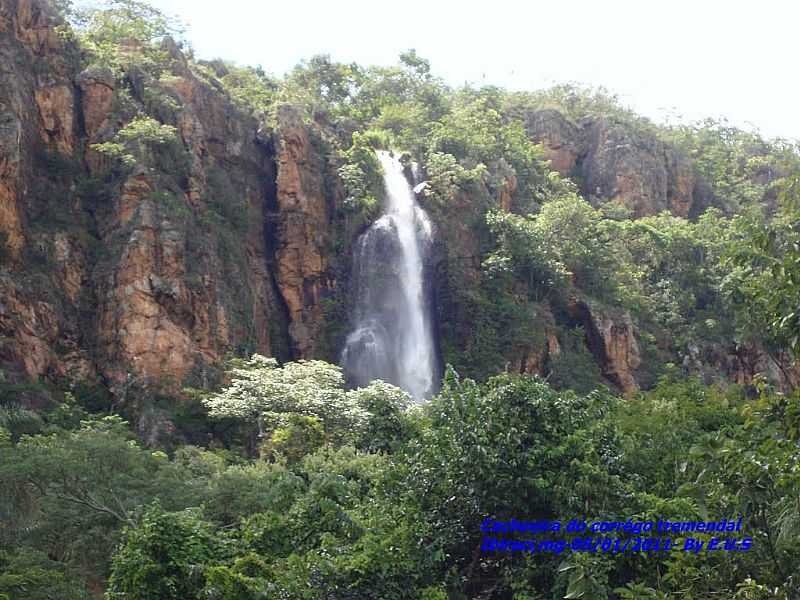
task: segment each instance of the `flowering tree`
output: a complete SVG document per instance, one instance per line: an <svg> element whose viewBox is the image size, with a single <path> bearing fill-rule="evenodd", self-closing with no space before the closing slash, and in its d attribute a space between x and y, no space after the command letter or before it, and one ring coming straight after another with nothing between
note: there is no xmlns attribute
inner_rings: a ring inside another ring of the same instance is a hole
<svg viewBox="0 0 800 600"><path fill-rule="evenodd" d="M288 426L292 416L300 415L319 419L329 439L337 443L356 441L369 428L373 416L370 410L376 403L376 394L385 397L386 401L401 408L408 404L408 395L394 386L381 382L374 382L365 388L346 391L344 377L340 367L322 361L304 360L279 365L275 359L254 354L251 358L230 371L231 381L229 386L204 401L212 417L231 417L246 420L256 419L262 432Z"/></svg>

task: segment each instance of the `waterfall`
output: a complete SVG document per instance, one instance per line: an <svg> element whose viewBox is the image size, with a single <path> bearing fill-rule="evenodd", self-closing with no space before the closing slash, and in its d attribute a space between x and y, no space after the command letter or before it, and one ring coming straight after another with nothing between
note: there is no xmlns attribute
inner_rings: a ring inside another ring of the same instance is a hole
<svg viewBox="0 0 800 600"><path fill-rule="evenodd" d="M356 298L352 332L347 337L341 361L348 379L353 385L362 386L375 379L381 379L402 388L418 401L428 398L434 392L436 363L431 321L431 304L429 290L425 283L425 264L432 245L432 225L425 211L417 205L413 191L405 177L400 161L389 152L377 151L383 169L386 194L386 211L356 242L353 269L353 276Z"/></svg>

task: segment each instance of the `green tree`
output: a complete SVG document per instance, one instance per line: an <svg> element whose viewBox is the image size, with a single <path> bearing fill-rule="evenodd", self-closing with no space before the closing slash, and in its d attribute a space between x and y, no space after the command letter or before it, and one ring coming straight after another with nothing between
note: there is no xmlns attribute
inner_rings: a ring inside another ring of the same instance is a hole
<svg viewBox="0 0 800 600"><path fill-rule="evenodd" d="M368 414L359 406L355 397L344 390L344 378L340 367L320 361L300 361L287 363L280 368L275 359L254 354L249 360L237 362L238 366L230 372L232 380L228 387L204 401L212 417L232 417L240 419L257 419L260 427L265 426L270 432L282 426L290 415L295 414L316 417L323 425L329 440L339 443L356 437L365 424Z"/></svg>
<svg viewBox="0 0 800 600"><path fill-rule="evenodd" d="M795 144L781 140L768 141L756 133L741 130L725 122L708 119L698 123L673 128L664 135L682 149L692 158L695 167L709 185L717 201L729 215L755 205L766 199L767 193L774 189L786 175L797 169L800 162Z"/></svg>
<svg viewBox="0 0 800 600"><path fill-rule="evenodd" d="M511 276L511 282L525 282L531 296L538 300L557 294L568 286L576 286L588 293L600 298L615 299L615 284L621 271L621 249L609 226L614 222L603 220L601 213L593 208L583 199L574 194L566 197L552 200L543 206L540 212L533 216L521 216L500 211L492 211L487 214L487 223L496 240L496 249L485 258L483 267L491 276Z"/></svg>
<svg viewBox="0 0 800 600"><path fill-rule="evenodd" d="M261 67L238 66L228 63L225 67L224 72L220 79L236 104L240 107L261 116L268 115L274 106L279 85L277 80L267 75Z"/></svg>
<svg viewBox="0 0 800 600"><path fill-rule="evenodd" d="M776 353L786 348L800 356L800 306L797 300L800 296L800 175L787 180L781 190L779 210L770 221L759 216L739 217L735 220L739 235L735 245L731 245L726 257L729 265L733 267L731 276L724 281L724 290L733 302L743 306L745 311L757 319L755 326L761 326L766 330L767 339Z"/></svg>
<svg viewBox="0 0 800 600"><path fill-rule="evenodd" d="M100 6L75 7L72 3L68 3L65 11L84 51L88 53L91 63L118 69L136 64L156 75L168 65L168 55L157 43L168 37L176 37L182 34L182 26L176 19L168 16L145 0L108 0Z"/></svg>
<svg viewBox="0 0 800 600"><path fill-rule="evenodd" d="M19 547L12 552L0 551L0 598L10 600L48 600L55 598L66 600L89 600L91 596L82 581L61 564L48 558L45 553L25 547Z"/></svg>
<svg viewBox="0 0 800 600"><path fill-rule="evenodd" d="M501 554L488 556L480 551L482 542L481 524L488 516L494 519L557 520L590 511L597 515L619 509L622 484L605 466L602 447L589 426L593 418L607 409L608 398L598 393L580 397L571 392L556 392L539 378L501 375L481 386L470 380L462 381L450 370L440 395L431 402L427 410L430 425L419 438L411 441L405 483L409 491L408 501L430 526L433 539L426 539L431 552L441 552L462 577L464 594L476 595L491 583L496 590L510 588L512 557ZM548 589L554 584L558 555L538 555L534 590Z"/></svg>
<svg viewBox="0 0 800 600"><path fill-rule="evenodd" d="M174 126L163 124L148 116L139 116L131 120L127 125L117 132L112 141L91 145L92 149L111 158L120 160L123 165L130 167L143 160L150 147L177 142L176 130Z"/></svg>
<svg viewBox="0 0 800 600"><path fill-rule="evenodd" d="M295 414L289 414L286 425L274 429L269 438L261 447L262 455L268 456L274 453L285 456L290 463L296 462L301 458L322 446L325 440L325 433L321 422L317 417Z"/></svg>
<svg viewBox="0 0 800 600"><path fill-rule="evenodd" d="M366 387L348 392L358 405L369 414L364 428L355 445L360 448L369 452L391 452L401 447L409 438L414 430L412 420L408 414L413 402L408 394L395 386L379 381L375 381Z"/></svg>
<svg viewBox="0 0 800 600"><path fill-rule="evenodd" d="M173 513L166 512L156 503L147 508L138 524L125 527L123 531L121 544L113 556L107 597L131 600L186 600L198 597L205 584L205 568L217 561L222 552L220 534L202 519L202 513L196 509Z"/></svg>
<svg viewBox="0 0 800 600"><path fill-rule="evenodd" d="M24 437L15 446L0 448L0 478L4 483L0 492L0 501L12 518L0 531L4 540L12 544L30 544L57 558L89 571L98 568L102 574L121 525L134 524L137 507L159 496L172 505L182 503L181 495L191 496L192 492L179 485L182 474L174 470L165 457L142 448L134 441L126 423L117 417L85 420L79 429Z"/></svg>

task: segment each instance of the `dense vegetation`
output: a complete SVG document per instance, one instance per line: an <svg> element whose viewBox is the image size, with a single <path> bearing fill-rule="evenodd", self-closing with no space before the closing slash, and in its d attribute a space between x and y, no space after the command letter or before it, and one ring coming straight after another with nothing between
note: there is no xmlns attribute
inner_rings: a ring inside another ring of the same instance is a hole
<svg viewBox="0 0 800 600"><path fill-rule="evenodd" d="M108 598L153 599L222 598L659 598L797 598L800 467L800 400L761 388L748 398L738 386L723 390L665 376L653 390L626 402L604 392L559 392L537 377L500 375L481 385L448 372L442 392L426 406L409 408L406 394L383 383L345 392L339 368L320 362L290 363L278 368L271 359L256 357L235 367L230 386L203 399L213 418L239 423L208 448L186 445L167 453L142 447L119 417L86 414L71 398L43 416L5 413L0 463L4 520L1 589L9 598L89 598L89 588L108 578ZM745 533L755 540L749 552L645 554L542 554L480 553L484 518L509 519L717 519L743 515ZM258 441L255 457L244 449Z"/></svg>
<svg viewBox="0 0 800 600"><path fill-rule="evenodd" d="M285 362L256 355L231 360L226 382L213 389L186 389L177 401L131 390L122 403L77 385L37 412L21 403L25 390L4 386L0 411L0 599L107 599L487 599L603 598L794 599L800 594L800 397L760 380L743 387L688 376L681 352L690 347L755 344L780 366L800 351L800 160L797 147L713 122L663 129L623 109L609 93L565 87L519 95L494 88L451 89L433 75L428 62L409 50L395 67L360 67L316 56L279 80L256 68L188 59L190 69L268 127L275 127L279 106L291 103L321 134L349 196L339 208L341 248L377 213L382 190L375 146L405 151L425 171L425 205L439 224L463 221L476 232L481 258L477 280L455 260L448 269L442 347L448 367L441 392L424 406L413 405L403 391L381 382L348 391L338 366L321 361ZM598 115L685 151L711 189L715 204L692 221L665 213L634 220L618 205L587 202L575 182L552 171L525 129L526 113L552 107L574 122ZM109 68L119 82L118 109L127 125L94 149L109 159L111 176L118 176L155 152L181 166L169 117L175 108L158 83L171 76L173 22L140 0L113 0L88 12L62 5L80 67ZM480 552L483 519L721 519L740 515L754 544L750 552L635 554L533 554ZM608 389L565 305L575 296L632 315L649 360L648 390L623 401ZM509 351L555 324L561 328L561 355L549 365L549 379L501 373ZM171 410L176 435L143 442L126 422L148 410ZM510 210L502 210L496 198L513 175ZM453 314L470 323L468 332L445 326ZM225 174L215 174L223 198Z"/></svg>

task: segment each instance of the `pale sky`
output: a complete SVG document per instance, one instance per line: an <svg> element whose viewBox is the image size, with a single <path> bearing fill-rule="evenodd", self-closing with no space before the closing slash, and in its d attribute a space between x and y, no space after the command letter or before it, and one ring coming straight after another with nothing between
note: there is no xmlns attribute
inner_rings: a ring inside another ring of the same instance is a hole
<svg viewBox="0 0 800 600"><path fill-rule="evenodd" d="M686 119L727 118L732 124L773 137L800 138L800 3L795 0L760 0L756 2L708 0L547 0L491 0L454 2L449 0L402 0L394 3L362 0L269 0L257 2L242 0L153 0L154 5L181 18L188 27L187 35L199 58L223 58L243 64L260 65L268 72L280 76L302 59L318 54L330 54L335 61L382 65L396 64L399 53L412 47L432 64L432 71L450 84L491 84L513 89L537 89L557 83L572 82L605 87L620 96L624 104L660 123L669 114Z"/></svg>

